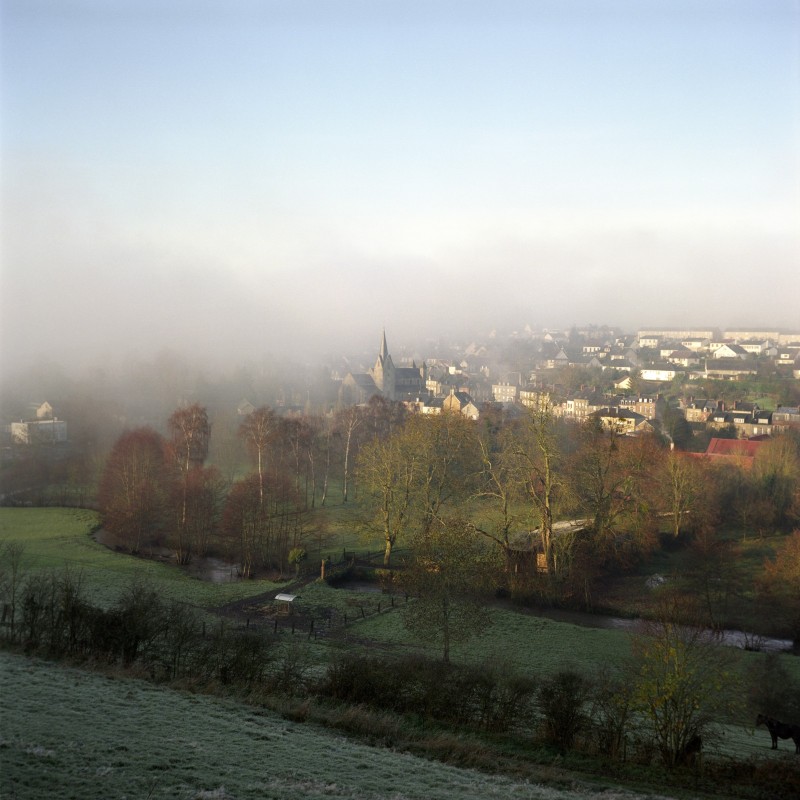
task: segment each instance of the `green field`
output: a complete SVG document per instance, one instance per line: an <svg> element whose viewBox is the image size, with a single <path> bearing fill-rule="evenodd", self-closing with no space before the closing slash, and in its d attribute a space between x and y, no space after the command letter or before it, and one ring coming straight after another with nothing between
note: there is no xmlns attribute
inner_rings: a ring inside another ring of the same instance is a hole
<svg viewBox="0 0 800 800"><path fill-rule="evenodd" d="M234 600L266 592L281 585L262 580L227 583L211 583L190 576L175 566L114 552L94 540L91 535L99 522L95 512L79 509L43 508L32 509L16 508L0 508L0 543L20 543L24 546L23 567L24 571L69 570L80 578L84 588L95 604L105 605L115 600L121 588L133 580L146 581L169 598L182 600L203 608L213 608Z"/></svg>

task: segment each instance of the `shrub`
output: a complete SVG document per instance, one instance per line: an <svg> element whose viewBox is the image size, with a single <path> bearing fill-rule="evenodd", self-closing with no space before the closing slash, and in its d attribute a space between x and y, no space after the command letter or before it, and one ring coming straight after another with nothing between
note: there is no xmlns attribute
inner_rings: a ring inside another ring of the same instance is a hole
<svg viewBox="0 0 800 800"><path fill-rule="evenodd" d="M563 749L568 749L572 746L576 736L588 724L588 718L585 712L585 704L589 697L590 685L582 675L571 671L562 671L544 680L537 693L538 706L543 718L545 735L548 740Z"/></svg>

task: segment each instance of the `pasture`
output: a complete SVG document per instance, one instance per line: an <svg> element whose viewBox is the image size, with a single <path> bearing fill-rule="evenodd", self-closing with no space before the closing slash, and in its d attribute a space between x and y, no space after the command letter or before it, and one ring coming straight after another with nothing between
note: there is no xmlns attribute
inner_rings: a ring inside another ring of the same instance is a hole
<svg viewBox="0 0 800 800"><path fill-rule="evenodd" d="M180 600L202 608L211 608L278 588L281 584L261 580L227 583L213 583L195 578L175 566L112 551L95 541L91 534L99 524L96 513L82 509L46 508L0 508L0 543L18 543L23 546L22 567L24 572L59 571L66 569L78 576L87 595L95 604L103 606L114 601L122 587L135 579L152 585L170 599Z"/></svg>
<svg viewBox="0 0 800 800"><path fill-rule="evenodd" d="M584 794L540 787L517 780L483 776L383 749L365 747L312 724L300 725L251 705L178 692L142 682L104 677L10 654L0 655L2 707L2 797L175 797L202 800L254 797L346 797L351 798L482 797L579 798ZM79 575L88 598L97 605L111 604L128 581L145 580L167 598L183 601L210 611L280 588L279 584L258 580L214 585L189 576L178 567L112 552L92 539L97 515L80 509L0 509L0 541L24 543L23 572L68 570ZM590 676L621 664L630 652L630 634L621 630L585 628L498 605L491 612L493 624L482 635L451 649L454 663L483 664L537 678L559 670L574 669ZM414 640L401 622L405 598L373 592L338 589L316 581L298 589L297 613L315 615L334 608L340 624L317 639L282 628L281 641L298 651L310 674L320 676L333 655L343 649L387 654L417 652L437 659L440 649ZM749 713L718 727L718 736L706 744L707 755L736 762L755 757L794 764L797 757L785 747L773 753L766 730L755 730ZM743 674L764 655L741 650L738 663ZM787 671L800 681L800 658L780 656Z"/></svg>

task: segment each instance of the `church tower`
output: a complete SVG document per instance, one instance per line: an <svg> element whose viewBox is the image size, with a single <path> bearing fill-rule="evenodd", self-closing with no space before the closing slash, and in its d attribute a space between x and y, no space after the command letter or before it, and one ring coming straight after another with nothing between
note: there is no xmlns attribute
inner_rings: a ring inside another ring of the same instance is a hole
<svg viewBox="0 0 800 800"><path fill-rule="evenodd" d="M384 329L378 355L374 366L370 373L377 387L388 400L395 400L395 368L390 354L389 353Z"/></svg>

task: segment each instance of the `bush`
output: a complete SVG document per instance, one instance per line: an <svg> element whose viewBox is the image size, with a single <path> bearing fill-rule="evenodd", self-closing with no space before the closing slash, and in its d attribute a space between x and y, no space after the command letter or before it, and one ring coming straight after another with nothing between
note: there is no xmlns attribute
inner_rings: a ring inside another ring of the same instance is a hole
<svg viewBox="0 0 800 800"><path fill-rule="evenodd" d="M549 741L563 749L570 749L578 733L588 725L588 718L584 708L590 693L590 686L584 677L573 671L561 671L544 681L537 692L538 706L543 718L545 736Z"/></svg>
<svg viewBox="0 0 800 800"><path fill-rule="evenodd" d="M530 717L533 682L506 672L479 667L456 667L421 658L409 658L397 660L376 657L368 658L346 655L330 664L319 689L320 693L338 700L396 712L413 714L451 724L468 725L502 732Z"/></svg>

